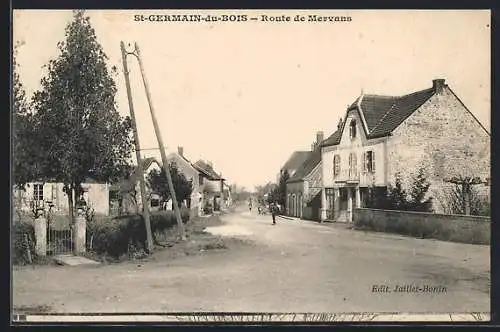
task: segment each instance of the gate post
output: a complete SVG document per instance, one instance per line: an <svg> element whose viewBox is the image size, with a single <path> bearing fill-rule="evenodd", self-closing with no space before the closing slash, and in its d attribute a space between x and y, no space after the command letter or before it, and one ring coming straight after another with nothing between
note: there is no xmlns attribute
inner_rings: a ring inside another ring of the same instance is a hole
<svg viewBox="0 0 500 332"><path fill-rule="evenodd" d="M47 220L43 214L35 218L34 225L35 235L36 255L39 256L46 256L47 252Z"/></svg>
<svg viewBox="0 0 500 332"><path fill-rule="evenodd" d="M75 241L74 245L75 251L76 254L80 253L84 253L86 250L86 220L83 209L79 209L78 208L77 213L75 220Z"/></svg>

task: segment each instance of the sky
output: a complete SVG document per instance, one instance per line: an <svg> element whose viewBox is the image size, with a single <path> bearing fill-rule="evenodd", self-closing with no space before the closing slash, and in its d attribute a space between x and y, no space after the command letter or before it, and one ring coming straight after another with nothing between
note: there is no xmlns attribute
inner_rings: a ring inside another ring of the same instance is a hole
<svg viewBox="0 0 500 332"><path fill-rule="evenodd" d="M318 131L324 131L325 138L335 131L339 118L345 116L346 108L362 93L389 95L402 95L431 87L433 78L443 78L481 123L490 131L490 11L449 11L393 11L371 10L337 11L298 11L276 10L261 11L125 10L88 10L87 14L111 66L116 65L120 69L115 79L118 90L116 98L118 110L123 115L129 115L120 49L120 41L139 45L152 100L167 153L183 147L185 156L193 162L199 159L210 160L216 171L222 173L229 183L250 188L275 180L280 168L294 151L310 149ZM64 40L64 28L72 20L72 12L61 10L15 10L13 16L13 42L24 41L18 55L20 77L29 96L40 87L40 80L45 74L43 66L58 55L57 42ZM128 61L139 134L142 149L158 148L147 101L136 58L130 57ZM136 22L134 16L151 14L201 14L205 15L246 14L259 19L243 22ZM307 22L308 14L351 17L350 22ZM291 22L264 22L260 20L262 14L273 16L291 16ZM158 150L145 150L144 156L159 156ZM293 22L295 15L304 15L307 21Z"/></svg>

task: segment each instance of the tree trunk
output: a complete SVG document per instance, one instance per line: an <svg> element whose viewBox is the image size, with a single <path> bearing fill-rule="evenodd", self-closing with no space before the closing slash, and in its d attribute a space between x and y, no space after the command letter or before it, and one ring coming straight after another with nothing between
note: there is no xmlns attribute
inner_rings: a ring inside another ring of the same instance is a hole
<svg viewBox="0 0 500 332"><path fill-rule="evenodd" d="M73 201L74 188L72 187L68 190L67 194L68 198L68 210L69 224L71 227L74 223L74 199Z"/></svg>

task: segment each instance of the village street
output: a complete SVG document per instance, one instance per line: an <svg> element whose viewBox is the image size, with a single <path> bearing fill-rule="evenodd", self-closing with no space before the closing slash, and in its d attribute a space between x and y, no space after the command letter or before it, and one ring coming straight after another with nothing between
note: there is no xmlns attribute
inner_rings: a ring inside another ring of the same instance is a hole
<svg viewBox="0 0 500 332"><path fill-rule="evenodd" d="M222 225L208 230L241 240L228 240L228 249L201 251L197 254L176 258L163 259L160 251L150 261L91 266L41 266L15 267L13 273L13 303L15 308L40 307L53 312L164 312L200 311L251 312L489 312L489 247L445 242L378 233L369 233L350 229L344 224L320 224L307 221L278 219L278 225L273 226L269 215L263 216L240 207L232 214L221 215ZM373 292L373 286L387 285L391 291L398 285L403 286L408 284L441 288L441 293L392 293Z"/></svg>

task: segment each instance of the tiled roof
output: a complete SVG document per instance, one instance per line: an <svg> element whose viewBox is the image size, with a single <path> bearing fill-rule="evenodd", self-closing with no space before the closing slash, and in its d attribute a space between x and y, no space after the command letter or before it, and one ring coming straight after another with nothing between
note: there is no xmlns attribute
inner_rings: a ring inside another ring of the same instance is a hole
<svg viewBox="0 0 500 332"><path fill-rule="evenodd" d="M290 157L287 161L282 168L282 170L297 170L307 159L310 155L312 151L295 151Z"/></svg>
<svg viewBox="0 0 500 332"><path fill-rule="evenodd" d="M193 164L194 167L199 171L200 171L206 175L211 179L209 180L225 180L218 175L213 168L205 162L201 160L198 160L197 162Z"/></svg>
<svg viewBox="0 0 500 332"><path fill-rule="evenodd" d="M287 182L295 182L302 181L307 175L311 173L314 169L321 161L321 150L322 149L318 148L312 152L310 153L308 158L306 160L299 168L295 173Z"/></svg>
<svg viewBox="0 0 500 332"><path fill-rule="evenodd" d="M338 130L331 135L321 143L321 146L329 146L338 144L340 141L341 136L341 132L342 131Z"/></svg>
<svg viewBox="0 0 500 332"><path fill-rule="evenodd" d="M367 138L373 138L386 136L396 129L402 122L412 114L424 103L435 94L435 88L431 88L402 96L390 96L372 95L368 94L359 97L349 106L348 111L357 109L364 118L368 129ZM323 146L327 146L339 144L342 132L345 125L345 118L341 128L324 141Z"/></svg>

